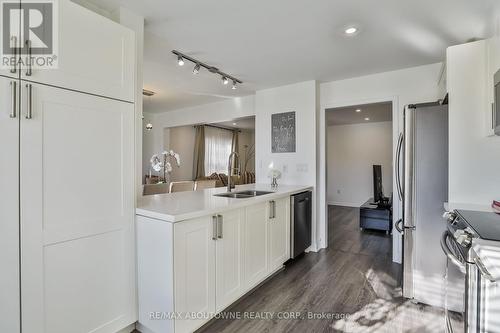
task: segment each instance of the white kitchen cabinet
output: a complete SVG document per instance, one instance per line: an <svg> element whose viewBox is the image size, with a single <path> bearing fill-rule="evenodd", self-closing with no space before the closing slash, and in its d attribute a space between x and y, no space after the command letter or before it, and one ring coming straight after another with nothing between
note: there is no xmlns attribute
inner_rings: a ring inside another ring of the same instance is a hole
<svg viewBox="0 0 500 333"><path fill-rule="evenodd" d="M57 69L37 69L26 66L21 69L21 78L35 82L127 101L134 101L135 37L133 31L117 23L95 13L69 0L58 0L56 5L58 20L57 35L58 49L57 53L58 65ZM29 41L24 39L25 44ZM27 34L23 38L28 38Z"/></svg>
<svg viewBox="0 0 500 333"><path fill-rule="evenodd" d="M20 121L17 96L19 92L19 85L17 80L13 80L0 76L0 143L1 147L0 162L0 263L1 270L0 277L0 311L1 315L0 326L0 332L20 333L20 328L19 263L19 165L19 129Z"/></svg>
<svg viewBox="0 0 500 333"><path fill-rule="evenodd" d="M225 212L216 216L217 225L216 258L216 310L221 311L240 297L244 292L245 287L243 278L244 274L243 267L243 235L242 210L232 210L234 211Z"/></svg>
<svg viewBox="0 0 500 333"><path fill-rule="evenodd" d="M128 103L28 82L21 81L20 173L22 324L24 333L115 332L135 322L134 195L134 105Z"/></svg>
<svg viewBox="0 0 500 333"><path fill-rule="evenodd" d="M174 302L175 312L183 314L197 313L214 314L216 309L216 257L215 253L216 239L216 221L209 216L197 219L182 222L174 225L174 239L173 243L174 249ZM203 324L208 319L177 318L175 322L175 333L192 332Z"/></svg>
<svg viewBox="0 0 500 333"><path fill-rule="evenodd" d="M271 273L282 267L285 262L290 258L290 199L288 198L282 198L269 202L269 210L270 210L268 222L268 250L269 272Z"/></svg>
<svg viewBox="0 0 500 333"><path fill-rule="evenodd" d="M495 127L494 96L494 76L497 71L500 70L500 37L493 37L495 38L488 39L486 43L486 67L485 78L486 82L485 86L486 90L485 94L486 96L485 125L486 136L491 136L495 135Z"/></svg>
<svg viewBox="0 0 500 333"><path fill-rule="evenodd" d="M268 275L268 229L267 224L269 211L268 202L257 204L245 208L244 239L245 248L244 271L244 277L247 289L250 289L263 280Z"/></svg>

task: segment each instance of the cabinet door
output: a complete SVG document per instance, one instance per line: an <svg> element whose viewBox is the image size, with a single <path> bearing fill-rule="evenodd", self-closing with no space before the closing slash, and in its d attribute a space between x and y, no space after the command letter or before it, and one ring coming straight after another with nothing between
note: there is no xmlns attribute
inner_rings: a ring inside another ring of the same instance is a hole
<svg viewBox="0 0 500 333"><path fill-rule="evenodd" d="M245 249L244 260L246 289L250 289L260 282L267 276L268 270L268 243L267 239L268 235L267 221L268 207L267 203L260 203L262 204L253 205L245 208L245 220L244 239Z"/></svg>
<svg viewBox="0 0 500 333"><path fill-rule="evenodd" d="M129 101L134 101L135 38L133 31L121 25L95 13L68 0L58 0L56 5L58 20L57 35L58 48L57 53L58 65L56 69L32 69L30 75L28 67L23 68L21 72L21 78L32 81L94 94Z"/></svg>
<svg viewBox="0 0 500 333"><path fill-rule="evenodd" d="M495 74L500 68L500 37L495 37L487 40L487 47L486 54L487 58L486 79L486 99L485 122L485 128L487 136L495 136L495 118L496 116L495 111L494 78Z"/></svg>
<svg viewBox="0 0 500 333"><path fill-rule="evenodd" d="M216 242L216 307L217 311L221 311L237 299L244 292L243 277L243 241L242 236L243 226L242 228L241 210L234 210L218 216L218 238Z"/></svg>
<svg viewBox="0 0 500 333"><path fill-rule="evenodd" d="M210 216L187 221L179 222L174 225L174 286L175 312L183 314L199 313L210 314L215 313L215 239L214 222ZM193 331L205 323L209 317L195 320L186 318L175 320L175 333L189 332Z"/></svg>
<svg viewBox="0 0 500 333"><path fill-rule="evenodd" d="M2 51L2 56L0 70L0 76L4 76L12 78L20 78L21 67L18 65L20 57L19 52L22 42L20 31L20 12L19 10L20 2L2 2L2 15L10 18L10 25L4 24L2 28L10 30L4 34L9 38L8 44L11 48L9 52L5 54ZM18 25L12 23L18 22Z"/></svg>
<svg viewBox="0 0 500 333"><path fill-rule="evenodd" d="M0 160L0 265L1 269L0 278L0 311L2 319L0 321L0 332L11 332L15 333L20 331L19 266L19 124L18 99L17 101L19 81L0 77L0 145L1 149Z"/></svg>
<svg viewBox="0 0 500 333"><path fill-rule="evenodd" d="M269 202L270 207L270 211L268 223L269 243L268 241L269 253L269 272L274 271L283 265L284 262L289 259L290 255L289 256L290 241L289 230L290 220L289 216L290 198L284 198Z"/></svg>
<svg viewBox="0 0 500 333"><path fill-rule="evenodd" d="M25 81L21 93L22 108L20 133L21 243L22 328L24 333L115 332L136 321L135 290L134 209L134 108L131 104L32 83L31 104ZM30 118L29 103L32 108Z"/></svg>

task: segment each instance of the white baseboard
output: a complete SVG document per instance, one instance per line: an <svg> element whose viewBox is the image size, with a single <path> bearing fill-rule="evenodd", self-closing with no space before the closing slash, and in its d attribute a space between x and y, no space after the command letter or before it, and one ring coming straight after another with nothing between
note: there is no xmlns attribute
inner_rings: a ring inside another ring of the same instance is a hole
<svg viewBox="0 0 500 333"><path fill-rule="evenodd" d="M348 207L354 207L358 208L362 205L358 203L342 202L329 201L328 204L329 205L343 206Z"/></svg>

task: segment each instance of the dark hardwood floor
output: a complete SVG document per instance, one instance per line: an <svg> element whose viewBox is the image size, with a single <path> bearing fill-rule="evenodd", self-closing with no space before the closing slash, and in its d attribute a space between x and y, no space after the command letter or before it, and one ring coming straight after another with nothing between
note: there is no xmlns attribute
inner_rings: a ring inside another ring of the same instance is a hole
<svg viewBox="0 0 500 333"><path fill-rule="evenodd" d="M402 298L400 284L401 266L392 262L392 238L384 233L359 229L359 209L349 207L329 206L329 247L317 253L308 253L286 265L285 269L231 307L225 313L240 313L242 317L247 313L260 313L263 318L253 319L215 319L197 332L412 332L444 332L444 317L442 311L428 306L414 304ZM278 318L279 314L284 315L297 313L300 318ZM311 319L310 314L317 316Z"/></svg>

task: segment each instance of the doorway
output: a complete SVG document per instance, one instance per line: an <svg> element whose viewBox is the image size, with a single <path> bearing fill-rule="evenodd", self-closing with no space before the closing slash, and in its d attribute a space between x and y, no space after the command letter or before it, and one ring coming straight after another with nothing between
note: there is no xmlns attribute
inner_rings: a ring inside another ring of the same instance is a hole
<svg viewBox="0 0 500 333"><path fill-rule="evenodd" d="M332 248L363 255L375 255L390 262L392 257L392 199L393 177L393 105L391 101L366 104L359 104L326 109L325 113L326 127L325 131L326 155L326 192L328 235Z"/></svg>

